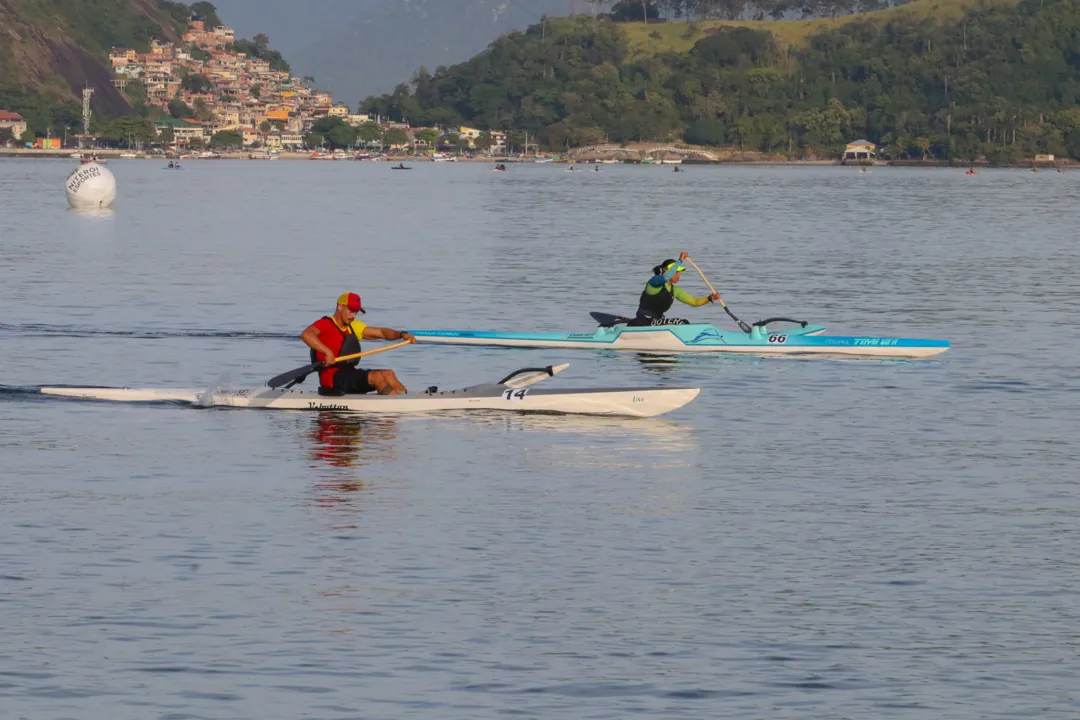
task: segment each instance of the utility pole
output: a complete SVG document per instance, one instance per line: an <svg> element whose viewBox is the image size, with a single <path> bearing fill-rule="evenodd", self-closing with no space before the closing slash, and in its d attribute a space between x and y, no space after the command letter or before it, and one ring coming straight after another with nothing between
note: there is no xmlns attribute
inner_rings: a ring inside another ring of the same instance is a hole
<svg viewBox="0 0 1080 720"><path fill-rule="evenodd" d="M92 112L90 106L90 99L94 92L94 88L90 87L85 87L82 92L83 102L82 114L83 122L83 133L79 146L81 150L84 146L84 141L89 134L90 122Z"/></svg>

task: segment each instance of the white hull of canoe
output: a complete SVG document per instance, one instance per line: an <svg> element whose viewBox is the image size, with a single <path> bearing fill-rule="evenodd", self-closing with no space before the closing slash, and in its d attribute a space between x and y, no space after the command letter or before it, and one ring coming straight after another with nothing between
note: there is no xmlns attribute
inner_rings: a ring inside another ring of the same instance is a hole
<svg viewBox="0 0 1080 720"><path fill-rule="evenodd" d="M121 402L177 402L210 406L296 410L330 410L382 415L447 411L505 411L640 417L652 417L670 412L692 401L700 393L698 388L681 388L638 390L628 389L562 390L506 389L500 393L483 396L457 395L453 392L394 396L371 395L325 396L313 392L289 389L256 388L215 392L209 400L203 400L201 391L194 389L73 388L66 387L43 387L41 394L72 398Z"/></svg>

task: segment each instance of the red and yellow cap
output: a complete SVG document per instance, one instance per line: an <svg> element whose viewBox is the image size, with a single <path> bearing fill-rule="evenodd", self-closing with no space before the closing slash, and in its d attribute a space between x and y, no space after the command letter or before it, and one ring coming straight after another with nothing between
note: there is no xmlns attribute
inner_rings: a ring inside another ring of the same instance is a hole
<svg viewBox="0 0 1080 720"><path fill-rule="evenodd" d="M362 306L360 296L354 293L344 293L337 300L337 304L346 306L354 312L366 313Z"/></svg>

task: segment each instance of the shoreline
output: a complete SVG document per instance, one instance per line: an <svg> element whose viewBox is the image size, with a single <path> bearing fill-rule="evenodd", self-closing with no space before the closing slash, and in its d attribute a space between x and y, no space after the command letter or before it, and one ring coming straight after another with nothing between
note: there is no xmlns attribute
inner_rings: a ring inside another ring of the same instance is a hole
<svg viewBox="0 0 1080 720"><path fill-rule="evenodd" d="M1080 162L1069 158L1050 160L1026 160L1008 164L994 164L986 162L966 162L935 160L904 160L890 161L880 160L870 163L845 163L839 160L818 159L802 160L731 158L712 160L700 158L686 158L680 163L642 163L633 159L625 159L620 164L639 164L661 166L689 165L694 166L733 165L766 166L830 166L845 167L937 168L948 169L969 168L1026 169L1041 168L1050 169L1079 167ZM189 157L181 158L182 163L222 160L263 162L277 160L349 161L371 163L435 163L429 156L388 156L372 159L313 157L311 152L282 152L272 157L250 157L255 151L216 153L221 157L207 158ZM62 149L0 148L0 158L22 158L79 161L71 155L80 151L76 149ZM131 151L115 149L98 149L85 152L106 160L154 160L165 162L177 160L163 155L139 154L137 158L121 157ZM535 164L532 159L513 156L492 156L488 157L460 157L443 163L467 163L492 164L496 163ZM585 158L553 158L550 164L570 164L581 165L604 164L598 159L590 156Z"/></svg>

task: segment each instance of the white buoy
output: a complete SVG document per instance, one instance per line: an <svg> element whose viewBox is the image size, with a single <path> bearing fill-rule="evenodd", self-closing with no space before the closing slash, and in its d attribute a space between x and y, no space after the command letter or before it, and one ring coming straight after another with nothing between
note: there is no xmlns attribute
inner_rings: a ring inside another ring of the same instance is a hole
<svg viewBox="0 0 1080 720"><path fill-rule="evenodd" d="M96 163L92 162L80 166L69 176L66 182L66 194L69 205L75 209L104 209L110 207L116 197L117 190L114 176L108 169Z"/></svg>

